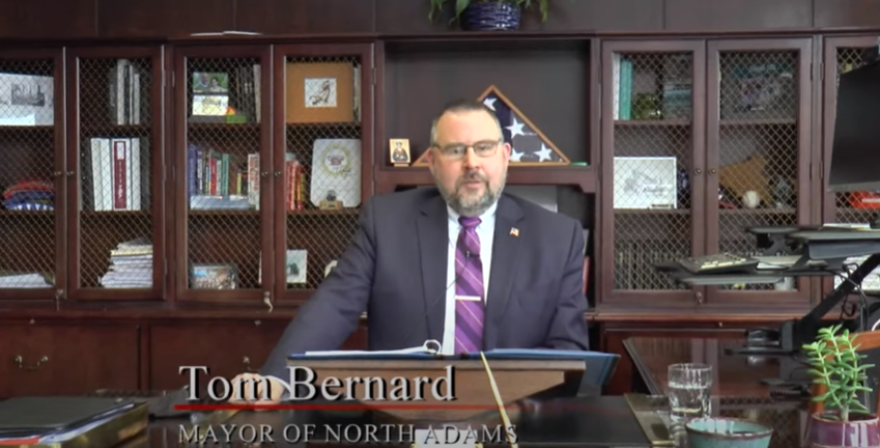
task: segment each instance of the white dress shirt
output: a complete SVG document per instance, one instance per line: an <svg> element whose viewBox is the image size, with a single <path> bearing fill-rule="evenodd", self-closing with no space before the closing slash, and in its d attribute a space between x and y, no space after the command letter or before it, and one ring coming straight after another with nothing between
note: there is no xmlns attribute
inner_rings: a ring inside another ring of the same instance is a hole
<svg viewBox="0 0 880 448"><path fill-rule="evenodd" d="M447 287L443 338L441 342L443 354L450 355L454 354L455 346L455 319L456 304L455 298L456 286L453 282L456 278L456 266L455 261L456 247L462 226L459 222L459 215L448 206L448 223L449 241L446 283ZM481 221L475 229L480 241L480 259L482 263L482 271L484 290L484 302L488 297L489 275L491 271L492 252L495 224L496 202L479 217Z"/></svg>

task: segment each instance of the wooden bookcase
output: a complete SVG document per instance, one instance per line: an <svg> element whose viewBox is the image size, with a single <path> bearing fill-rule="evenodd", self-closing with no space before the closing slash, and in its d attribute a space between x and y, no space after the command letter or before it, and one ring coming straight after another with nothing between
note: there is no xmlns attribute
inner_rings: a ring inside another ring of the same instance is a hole
<svg viewBox="0 0 880 448"><path fill-rule="evenodd" d="M812 214L810 169L813 159L811 124L813 64L812 38L784 38L776 39L702 39L644 42L631 41L605 42L603 52L603 92L603 152L603 207L601 265L611 271L603 276L600 300L609 304L646 305L680 308L758 306L765 308L808 305L812 298L808 279L801 279L785 291L774 290L775 285L688 288L674 283L653 268L656 263L690 256L724 252L759 254L758 240L745 229L756 226L809 224ZM621 174L633 168L662 179L676 178L676 190L669 195L668 205L645 210L638 194L629 191ZM750 191L757 193L761 203L755 205L743 198Z"/></svg>

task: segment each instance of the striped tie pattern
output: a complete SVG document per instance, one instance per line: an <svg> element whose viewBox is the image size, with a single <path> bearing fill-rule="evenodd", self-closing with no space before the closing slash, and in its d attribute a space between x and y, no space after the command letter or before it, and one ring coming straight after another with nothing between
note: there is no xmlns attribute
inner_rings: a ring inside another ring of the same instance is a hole
<svg viewBox="0 0 880 448"><path fill-rule="evenodd" d="M460 217L459 221L463 227L459 235L456 250L456 296L479 297L480 301L468 300L456 300L456 314L455 353L472 353L481 351L483 347L483 332L484 310L483 300L485 288L483 284L482 265L480 257L480 241L475 229L480 222L480 218L470 217Z"/></svg>

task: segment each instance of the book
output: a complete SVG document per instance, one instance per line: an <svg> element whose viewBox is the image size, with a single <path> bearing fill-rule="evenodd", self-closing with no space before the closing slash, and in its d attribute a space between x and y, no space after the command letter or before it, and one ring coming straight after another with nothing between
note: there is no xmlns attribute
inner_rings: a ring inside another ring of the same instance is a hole
<svg viewBox="0 0 880 448"><path fill-rule="evenodd" d="M361 358L368 359L411 358L432 358L440 356L442 346L439 341L433 340L426 340L423 345L414 347L395 350L366 351L360 350L309 351L299 354L292 354L289 359L307 359L311 358L336 359Z"/></svg>
<svg viewBox="0 0 880 448"><path fill-rule="evenodd" d="M503 348L473 353L449 355L442 354L442 345L437 340L427 340L423 345L404 349L372 351L355 350L313 351L292 354L287 358L294 360L321 359L325 360L336 359L369 359L373 360L390 359L410 359L414 360L435 359L480 359L482 353L488 361L497 360L534 360L538 359L549 360L582 360L587 364L582 383L600 387L606 385L616 370L619 363L620 355L593 351L538 349Z"/></svg>

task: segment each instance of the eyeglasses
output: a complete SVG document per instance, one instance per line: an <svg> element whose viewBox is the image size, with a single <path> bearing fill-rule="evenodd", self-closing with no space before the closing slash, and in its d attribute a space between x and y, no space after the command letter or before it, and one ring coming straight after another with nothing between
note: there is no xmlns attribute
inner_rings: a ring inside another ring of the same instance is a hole
<svg viewBox="0 0 880 448"><path fill-rule="evenodd" d="M503 139L497 140L488 140L476 142L472 145L453 144L444 146L435 146L443 157L456 160L464 157L467 152L468 148L473 148L475 154L479 157L488 157L493 156L496 152Z"/></svg>

